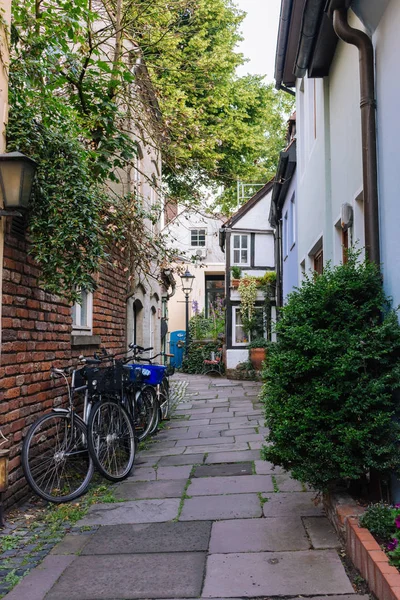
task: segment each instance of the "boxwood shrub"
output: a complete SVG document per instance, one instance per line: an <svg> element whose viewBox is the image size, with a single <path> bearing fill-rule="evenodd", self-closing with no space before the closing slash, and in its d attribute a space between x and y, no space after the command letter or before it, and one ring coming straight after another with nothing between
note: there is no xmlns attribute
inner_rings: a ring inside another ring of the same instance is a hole
<svg viewBox="0 0 400 600"><path fill-rule="evenodd" d="M374 264L360 261L356 254L350 254L347 264L334 267L327 266L322 275L309 274L299 288L290 294L276 327L278 340L269 350L263 375L266 382L263 389L267 425L270 431L267 441L271 444L263 449L265 459L292 471L294 477L323 491L336 483L359 479L372 468L381 472L398 471L400 463L398 414L399 410L398 392L400 385L400 329L397 317L383 291L380 272Z"/></svg>

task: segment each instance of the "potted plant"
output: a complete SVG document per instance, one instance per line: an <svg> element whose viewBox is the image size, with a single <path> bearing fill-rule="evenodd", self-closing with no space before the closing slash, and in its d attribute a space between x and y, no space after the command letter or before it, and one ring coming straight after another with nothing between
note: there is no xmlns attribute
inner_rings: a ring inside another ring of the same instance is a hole
<svg viewBox="0 0 400 600"><path fill-rule="evenodd" d="M242 273L241 268L236 265L231 267L231 273L232 275L231 284L233 288L237 288L239 285Z"/></svg>
<svg viewBox="0 0 400 600"><path fill-rule="evenodd" d="M266 351L269 345L268 339L261 337L255 339L249 344L248 349L249 347L250 360L253 366L256 371L260 371L262 367L262 364L265 359L266 355Z"/></svg>

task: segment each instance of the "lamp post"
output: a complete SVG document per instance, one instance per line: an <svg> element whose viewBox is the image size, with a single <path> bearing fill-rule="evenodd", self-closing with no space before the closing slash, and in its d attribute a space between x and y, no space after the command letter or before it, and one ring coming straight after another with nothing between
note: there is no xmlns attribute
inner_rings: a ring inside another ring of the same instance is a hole
<svg viewBox="0 0 400 600"><path fill-rule="evenodd" d="M188 353L189 341L189 295L192 289L194 277L187 268L186 271L181 277L182 285L182 289L185 295L185 304L186 326L186 335L185 356L187 357Z"/></svg>
<svg viewBox="0 0 400 600"><path fill-rule="evenodd" d="M19 209L27 209L37 166L37 163L32 159L19 152L12 152L10 153L0 154L0 198L5 210L0 210L0 216L23 216Z"/></svg>

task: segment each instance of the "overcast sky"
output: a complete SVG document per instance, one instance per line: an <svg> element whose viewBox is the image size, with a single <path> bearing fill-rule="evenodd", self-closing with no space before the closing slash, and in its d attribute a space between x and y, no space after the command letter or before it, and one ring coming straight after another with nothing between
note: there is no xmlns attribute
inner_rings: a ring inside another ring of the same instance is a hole
<svg viewBox="0 0 400 600"><path fill-rule="evenodd" d="M242 24L242 33L245 40L240 44L239 49L250 61L238 70L238 75L243 75L247 73L255 74L266 75L266 81L273 82L277 34L281 0L235 0L235 2L240 9L247 12L247 16Z"/></svg>

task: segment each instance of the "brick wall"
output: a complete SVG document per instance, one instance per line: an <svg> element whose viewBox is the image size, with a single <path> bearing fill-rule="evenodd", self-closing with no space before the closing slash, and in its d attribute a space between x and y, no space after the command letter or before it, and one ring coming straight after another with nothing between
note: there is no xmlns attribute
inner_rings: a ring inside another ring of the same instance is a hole
<svg viewBox="0 0 400 600"><path fill-rule="evenodd" d="M29 492L22 473L20 458L23 437L29 425L45 412L65 401L65 390L61 381L50 380L50 367L54 365L61 367L74 364L78 355L92 355L100 346L72 346L72 321L70 304L61 298L43 291L39 285L40 272L27 252L27 244L24 237L12 235L9 231L6 235L4 251L2 331L2 348L0 370L0 416L1 430L10 443L1 447L10 447L10 466L9 489L4 497L6 506L22 500ZM126 276L119 260L114 262L116 266L104 266L98 276L98 286L93 299L93 334L101 337L101 345L114 352L123 351L125 347L126 302Z"/></svg>

